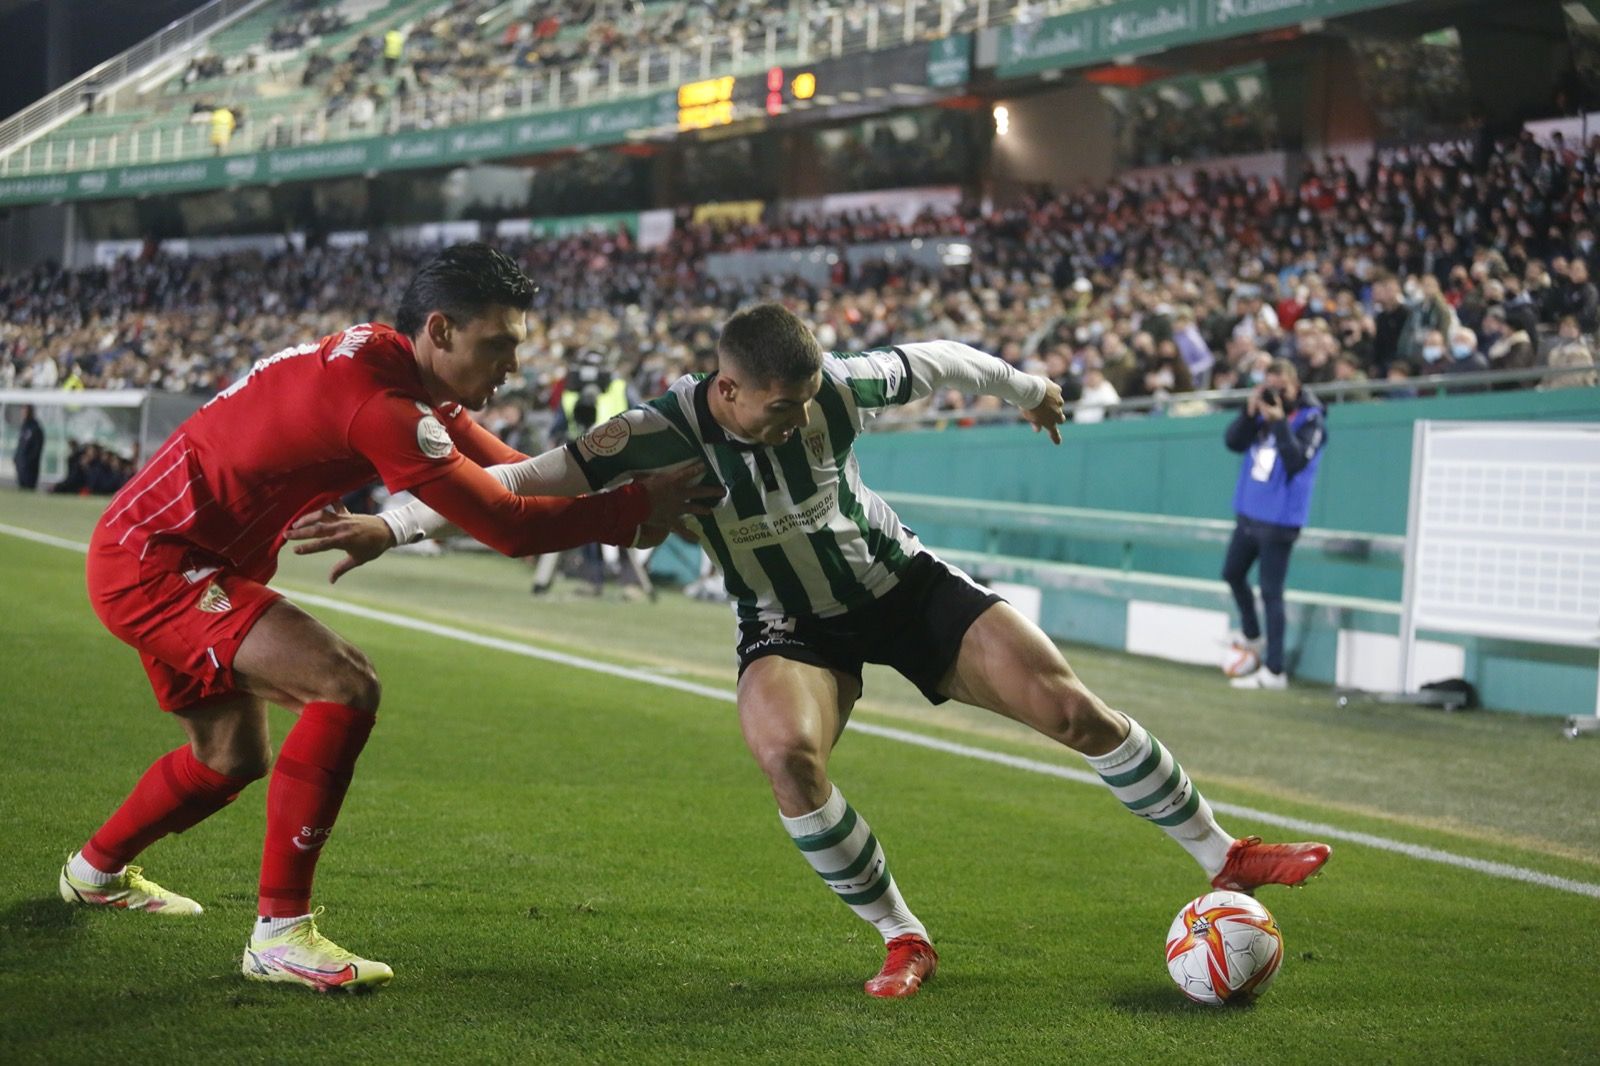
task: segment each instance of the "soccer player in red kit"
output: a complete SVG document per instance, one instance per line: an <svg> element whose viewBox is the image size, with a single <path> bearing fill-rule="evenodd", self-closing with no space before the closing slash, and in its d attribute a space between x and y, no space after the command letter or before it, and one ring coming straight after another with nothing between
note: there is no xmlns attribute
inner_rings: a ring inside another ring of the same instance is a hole
<svg viewBox="0 0 1600 1066"><path fill-rule="evenodd" d="M374 721L381 689L373 667L359 650L269 588L286 527L378 476L392 492L410 491L474 537L511 556L561 550L591 541L630 545L642 529L677 526L683 512L704 513L690 475L642 480L619 490L566 499L515 496L482 469L524 458L472 422L463 409L481 409L514 368L534 287L510 259L480 243L449 247L421 268L402 296L394 327L373 322L270 356L188 419L111 502L92 536L86 571L91 603L108 630L137 649L160 705L183 725L188 742L155 762L119 808L62 867L58 888L67 902L172 915L198 915L202 906L146 879L131 861L160 837L189 828L220 809L271 768L257 920L243 957L246 978L297 983L323 991L378 986L393 977L390 967L341 949L315 930L310 903L313 874ZM299 715L273 764L267 730L268 701Z"/></svg>

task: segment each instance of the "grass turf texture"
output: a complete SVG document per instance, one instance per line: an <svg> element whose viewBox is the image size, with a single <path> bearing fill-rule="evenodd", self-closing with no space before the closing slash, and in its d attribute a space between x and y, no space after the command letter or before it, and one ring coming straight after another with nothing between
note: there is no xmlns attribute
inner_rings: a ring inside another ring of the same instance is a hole
<svg viewBox="0 0 1600 1066"><path fill-rule="evenodd" d="M331 999L243 982L237 963L252 914L265 785L190 833L158 843L142 860L152 876L209 906L194 923L72 910L54 898L55 868L180 732L153 708L133 654L100 629L83 599L80 555L0 536L1 801L11 846L0 884L0 1038L7 1061L88 1061L131 1052L147 1062L277 1061L314 1054L359 1061L835 1061L850 1048L899 1061L1593 1061L1600 1036L1593 1009L1596 901L1344 844L1324 877L1304 891L1262 893L1286 932L1288 959L1275 987L1254 1010L1214 1012L1186 1004L1163 972L1160 944L1173 912L1205 887L1189 860L1158 832L1130 817L1102 790L861 736L847 737L834 759L835 775L885 843L895 874L942 948L942 973L913 1002L880 1004L858 992L882 956L874 934L830 897L784 837L728 705L321 613L371 655L385 680L385 704L318 880L325 932L396 967L396 982L373 997ZM1093 681L1169 741L1212 796L1594 881L1593 745L1560 743L1553 725L1493 716L1349 716L1311 689L1243 706L1198 671L1074 651ZM1330 781L1363 779L1361 732L1378 748L1400 746L1422 783L1467 775L1488 786L1503 765L1552 768L1545 784L1498 785L1519 797L1510 836L1549 814L1539 853L1385 818L1370 790L1331 807L1295 772L1237 771L1239 748L1289 737ZM486 601L503 624L542 624L585 652L592 618L613 618L605 657L651 654L731 684L726 610L670 601L660 608ZM524 573L492 559L392 560L358 576L352 594L398 607L414 571L523 593ZM7 499L0 519L82 540L94 510L75 501L31 502L25 521ZM1178 716L1251 715L1255 729L1189 745ZM1004 730L975 742L1044 758L1048 751ZM935 731L974 743L969 719L934 716ZM902 711L897 689L869 679L886 715ZM438 614L442 597L411 589L411 609Z"/></svg>

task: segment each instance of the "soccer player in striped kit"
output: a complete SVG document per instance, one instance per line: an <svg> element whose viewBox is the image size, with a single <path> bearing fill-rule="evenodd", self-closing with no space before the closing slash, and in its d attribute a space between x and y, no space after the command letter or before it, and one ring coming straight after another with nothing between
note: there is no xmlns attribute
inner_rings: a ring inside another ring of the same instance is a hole
<svg viewBox="0 0 1600 1066"><path fill-rule="evenodd" d="M827 775L828 759L860 694L863 662L892 665L936 704L952 698L1011 717L1081 753L1132 813L1159 826L1197 861L1214 887L1252 891L1265 884L1298 884L1317 871L1331 854L1324 843L1268 844L1227 834L1175 758L1132 718L1110 708L1083 685L1048 638L1004 600L931 554L861 480L851 444L877 412L950 388L1002 397L1021 408L1025 419L1059 445L1063 406L1059 387L965 345L945 341L907 344L870 352L824 354L803 322L779 305L760 305L733 316L719 337L717 374L682 378L665 394L597 427L568 447L489 472L518 492L581 494L643 474L702 466L727 495L696 524L704 547L718 562L736 602L739 712L746 743L770 782L784 830L831 891L884 937L887 959L864 991L878 997L908 997L935 971L938 956L890 871L885 848ZM335 574L443 527L423 502L380 517L315 520L290 533L310 550L346 549Z"/></svg>
<svg viewBox="0 0 1600 1066"><path fill-rule="evenodd" d="M630 545L644 522L672 524L709 490L690 488L700 471L686 470L615 491L562 500L513 495L482 468L525 458L473 423L464 408L481 409L514 368L534 287L508 258L479 243L449 248L423 267L404 292L394 327L372 322L269 356L189 418L111 502L92 536L86 572L91 603L108 630L137 650L159 703L185 729L186 743L155 762L122 804L61 869L58 888L66 902L173 916L199 915L201 904L147 880L132 860L162 836L190 828L233 801L247 785L271 772L257 920L242 959L246 978L306 985L323 991L380 985L393 977L389 966L346 951L316 931L310 904L313 874L375 720L381 686L364 654L268 587L289 524L379 476L392 491L410 491L486 543L511 556L570 548L590 540ZM266 706L271 701L299 715L274 763L269 745Z"/></svg>

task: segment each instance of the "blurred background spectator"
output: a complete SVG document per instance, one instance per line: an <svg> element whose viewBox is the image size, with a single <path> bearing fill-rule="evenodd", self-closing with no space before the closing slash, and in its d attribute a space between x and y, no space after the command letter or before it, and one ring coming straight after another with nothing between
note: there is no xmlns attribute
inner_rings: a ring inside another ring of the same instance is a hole
<svg viewBox="0 0 1600 1066"><path fill-rule="evenodd" d="M1036 195L1016 206L985 210L971 203L906 219L870 210L799 217L772 207L761 222L696 222L684 211L664 243L645 250L627 230L504 243L540 285L520 375L502 395L528 417L555 418L570 359L593 349L640 395L658 392L678 374L709 367L719 321L738 305L757 298L782 300L811 323L825 347L848 350L941 336L966 341L1055 380L1105 411L1111 396L1173 398L1198 388L1254 385L1274 358L1289 358L1307 383L1413 378L1422 373L1538 367L1558 345L1590 344L1600 299L1587 271L1600 207L1600 140L1557 161L1524 135L1496 144L1479 168L1457 146L1380 151L1360 174L1336 156L1310 166L1295 188L1237 173L1196 172L1190 184L1119 182L1098 188ZM146 388L210 395L245 373L254 360L356 321L391 315L396 286L430 250L377 243L188 259L150 253L83 271L41 268L0 278L0 379L18 387ZM930 271L902 260L837 266L825 285L794 278L720 280L706 263L711 253L857 245L944 236L960 238L972 252L968 263ZM977 413L965 397L946 394L897 416L933 409ZM1563 193L1525 202L1521 190L1541 183ZM1507 212L1513 205L1528 225L1513 227Z"/></svg>

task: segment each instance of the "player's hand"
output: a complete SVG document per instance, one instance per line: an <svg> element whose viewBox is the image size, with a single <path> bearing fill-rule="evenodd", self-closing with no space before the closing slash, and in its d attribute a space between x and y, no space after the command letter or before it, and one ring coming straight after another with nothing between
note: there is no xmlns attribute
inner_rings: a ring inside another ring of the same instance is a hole
<svg viewBox="0 0 1600 1066"><path fill-rule="evenodd" d="M1036 407L1022 411L1023 419L1032 425L1035 433L1042 430L1048 433L1053 444L1060 445L1062 440L1058 426L1066 421L1063 396L1060 386L1054 382L1047 382L1044 400Z"/></svg>
<svg viewBox="0 0 1600 1066"><path fill-rule="evenodd" d="M707 516L712 513L712 504L723 496L724 490L719 486L706 486L697 484L705 474L704 464L696 463L677 471L666 473L641 475L635 481L644 487L651 503L651 512L641 526L652 528L663 528L691 540L698 539L684 520L685 515Z"/></svg>
<svg viewBox="0 0 1600 1066"><path fill-rule="evenodd" d="M640 526L635 540L632 547L640 549L651 549L659 546L667 540L675 530L668 527L645 524ZM691 530L687 530L683 535L692 542L698 542L698 536Z"/></svg>
<svg viewBox="0 0 1600 1066"><path fill-rule="evenodd" d="M303 516L294 523L285 534L288 540L302 541L293 548L296 555L304 555L333 550L343 550L346 554L329 572L329 583L334 583L345 573L377 558L394 545L392 534L387 524L377 516L351 514L341 507L329 507Z"/></svg>

